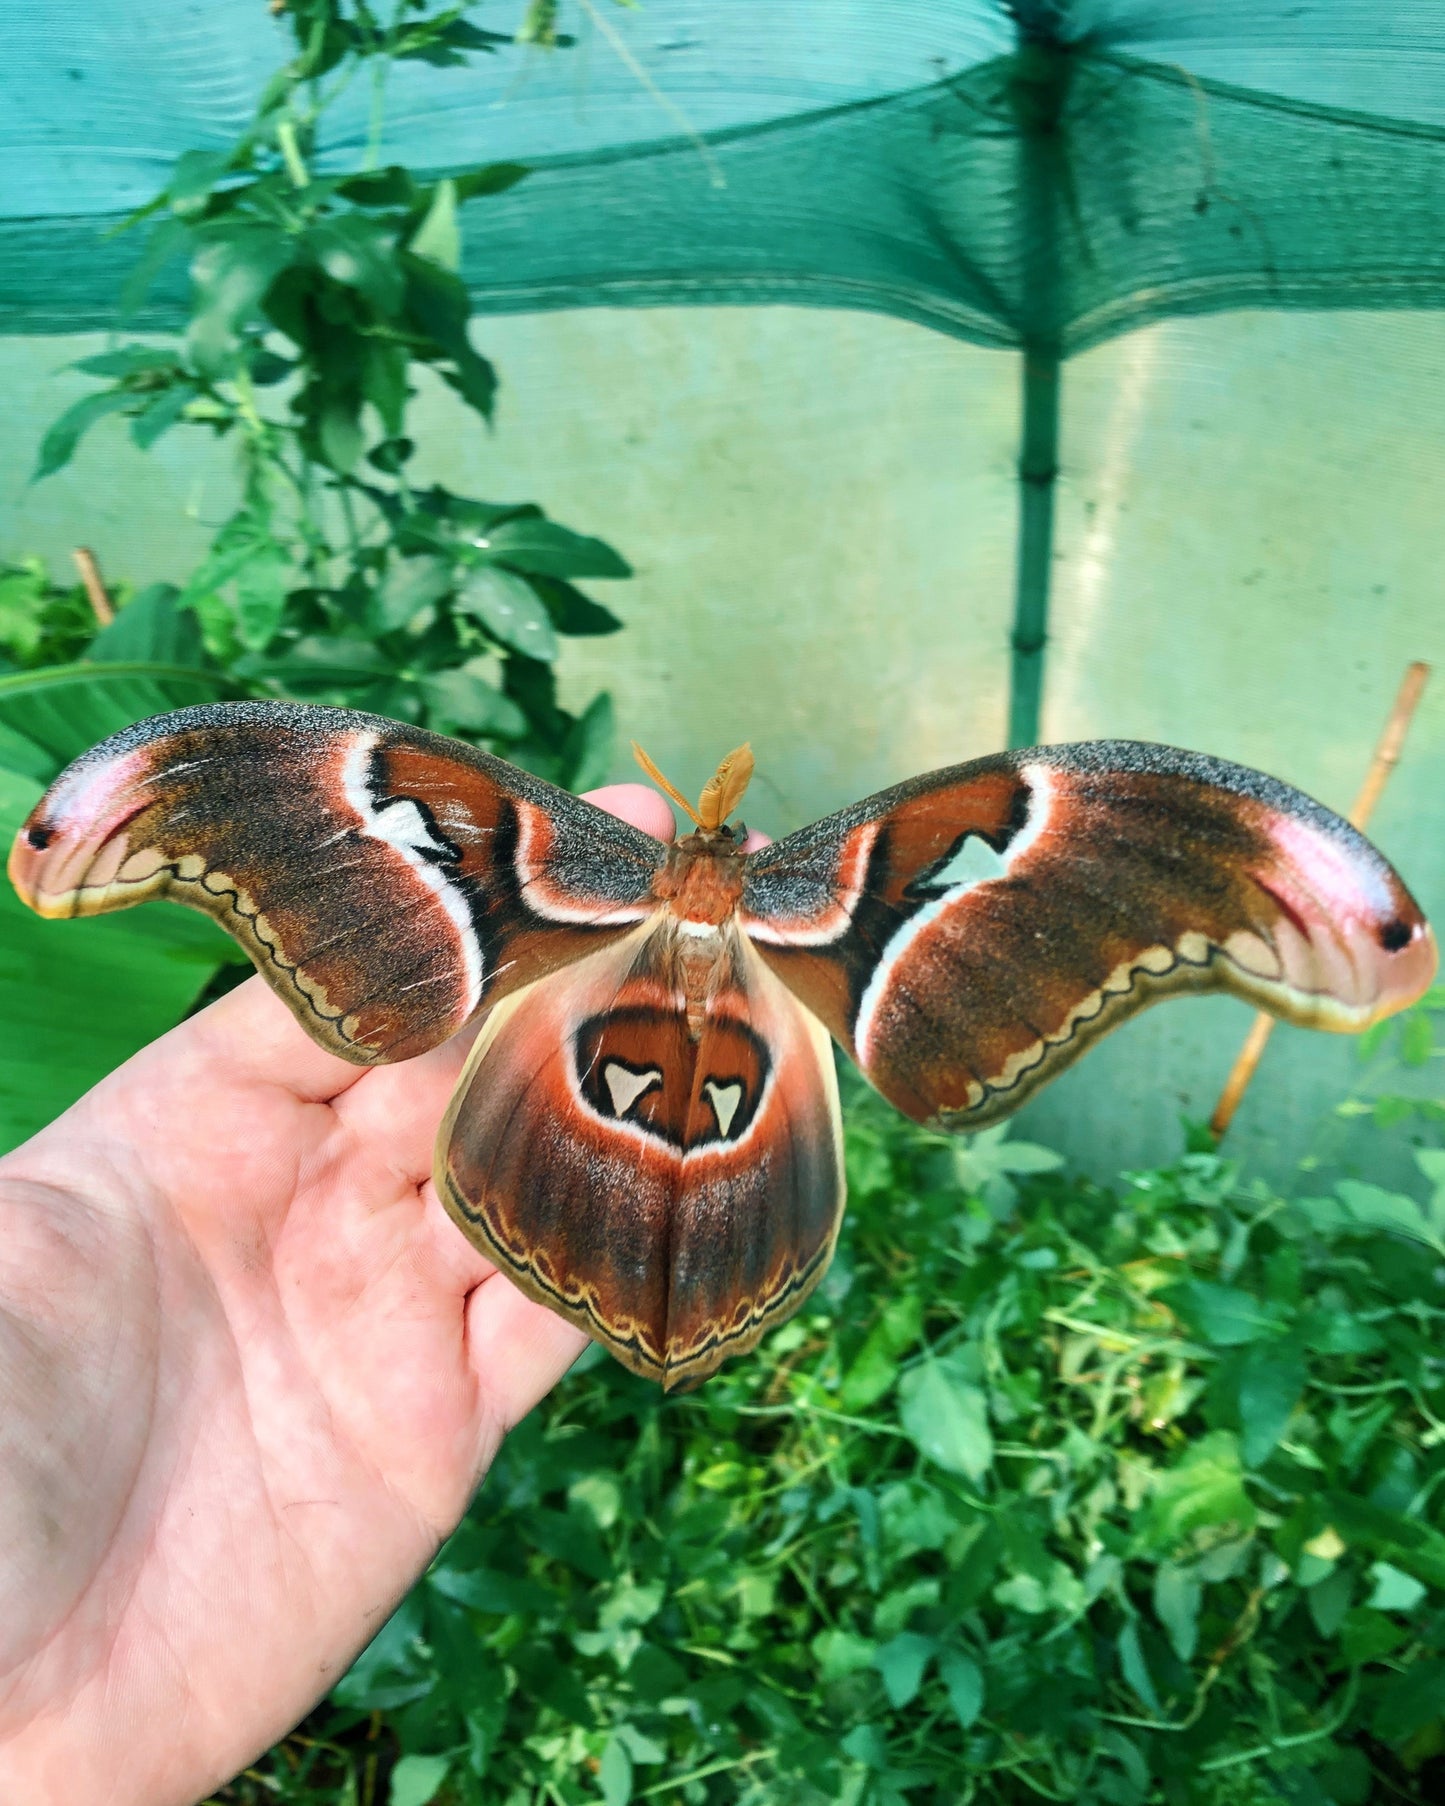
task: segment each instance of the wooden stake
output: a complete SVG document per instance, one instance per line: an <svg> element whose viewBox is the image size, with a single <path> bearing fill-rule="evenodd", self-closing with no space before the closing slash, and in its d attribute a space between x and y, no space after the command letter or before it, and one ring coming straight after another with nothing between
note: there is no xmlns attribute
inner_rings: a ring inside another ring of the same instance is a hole
<svg viewBox="0 0 1445 1806"><path fill-rule="evenodd" d="M76 547L73 552L73 559L98 622L103 627L115 620L115 608L104 586L94 554L86 547Z"/></svg>
<svg viewBox="0 0 1445 1806"><path fill-rule="evenodd" d="M1430 665L1416 660L1408 666L1365 779L1347 819L1360 831L1365 828L1399 757L1413 717L1430 674ZM1217 1140L1226 1133L1257 1068L1277 1020L1266 1012L1259 1012L1231 1070L1208 1125Z"/></svg>

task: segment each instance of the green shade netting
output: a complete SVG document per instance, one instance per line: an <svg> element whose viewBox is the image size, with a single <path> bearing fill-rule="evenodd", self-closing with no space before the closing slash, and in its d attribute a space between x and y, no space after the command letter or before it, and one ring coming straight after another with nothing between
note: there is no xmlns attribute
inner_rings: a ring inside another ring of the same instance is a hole
<svg viewBox="0 0 1445 1806"><path fill-rule="evenodd" d="M516 310L593 303L794 301L881 309L992 345L1048 344L1066 354L1164 313L1253 305L1435 306L1445 295L1445 16L1437 5L1144 0L1052 5L955 0L953 4L651 0L633 12L599 0L574 48L476 58L467 72L398 66L387 94L381 153L432 169L521 157L537 171L518 191L470 206L465 270L483 308ZM103 0L63 7L5 1L0 86L0 326L13 333L107 325L137 240L100 234L159 187L177 153L229 143L286 41L262 5ZM338 110L332 154L350 162L365 153L373 100L361 83ZM184 305L185 270L165 270L139 323L171 325ZM482 10L490 26L511 22L501 7Z"/></svg>

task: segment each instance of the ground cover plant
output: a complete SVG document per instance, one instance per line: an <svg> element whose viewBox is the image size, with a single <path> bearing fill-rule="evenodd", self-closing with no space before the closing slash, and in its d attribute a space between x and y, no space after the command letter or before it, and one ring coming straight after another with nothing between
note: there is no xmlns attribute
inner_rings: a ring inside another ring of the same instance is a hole
<svg viewBox="0 0 1445 1806"><path fill-rule="evenodd" d="M855 1083L846 1104L850 1208L835 1268L807 1312L690 1396L666 1400L595 1350L511 1438L463 1526L323 1708L216 1802L424 1806L622 1806L646 1800L717 1806L1067 1801L1087 1806L1337 1806L1438 1800L1445 1785L1445 1356L1445 1163L1438 1101L1386 1100L1379 1136L1412 1136L1418 1183L1398 1194L1346 1175L1284 1193L1246 1178L1202 1136L1175 1164L1100 1186L1069 1174L1057 1154L994 1129L962 1143L926 1134ZM1438 991L1390 1037L1416 1064L1436 1060L1445 993Z"/></svg>

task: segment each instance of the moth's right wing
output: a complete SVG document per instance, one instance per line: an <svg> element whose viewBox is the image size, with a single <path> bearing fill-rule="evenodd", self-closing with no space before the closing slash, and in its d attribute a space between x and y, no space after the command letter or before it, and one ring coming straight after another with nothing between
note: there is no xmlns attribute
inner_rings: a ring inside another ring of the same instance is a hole
<svg viewBox="0 0 1445 1806"><path fill-rule="evenodd" d="M454 740L376 716L282 702L245 702L189 709L143 721L84 754L57 779L20 831L10 858L9 874L23 900L45 917L88 916L162 896L206 911L238 940L315 1041L358 1065L406 1059L448 1038L482 1005L629 932L652 911L651 886L666 849L649 836L542 780Z"/></svg>

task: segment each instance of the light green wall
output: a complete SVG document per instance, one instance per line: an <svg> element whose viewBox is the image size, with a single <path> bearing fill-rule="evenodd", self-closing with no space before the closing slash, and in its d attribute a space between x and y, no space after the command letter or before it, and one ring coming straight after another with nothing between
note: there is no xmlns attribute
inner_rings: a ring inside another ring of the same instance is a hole
<svg viewBox="0 0 1445 1806"><path fill-rule="evenodd" d="M568 649L568 682L578 697L605 683L618 699L621 747L636 736L686 790L698 787L722 750L751 737L760 762L748 818L776 833L908 774L998 747L1004 731L1015 524L1016 360L874 316L787 309L564 313L484 322L479 336L504 374L497 430L485 435L440 396L427 396L419 431L426 469L495 499L538 499L562 521L610 537L638 567L634 583L598 589L629 623L625 635ZM1246 314L1167 323L1089 353L1066 368L1053 628L1043 705L1046 737L1132 736L1167 740L1259 764L1339 807L1348 806L1407 658L1445 659L1445 613L1439 600L1445 460L1445 322L1435 316ZM141 579L181 575L230 501L228 456L173 435L144 459L106 422L66 473L32 489L24 484L43 422L85 383L52 371L95 345L79 340L0 340L0 389L8 431L0 448L0 552L40 551L61 566L73 542L91 543L109 572ZM1029 1123L1101 1170L1165 1156L1176 1146L1175 1113L1206 1116L1250 1015L1226 999L1167 1006L1128 1026L1028 1110ZM1281 1030L1237 1127L1239 1151L1280 1168L1315 1146L1321 1112L1357 1075L1349 1044ZM1445 918L1445 672L1440 673L1375 828L1427 906Z"/></svg>

